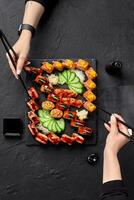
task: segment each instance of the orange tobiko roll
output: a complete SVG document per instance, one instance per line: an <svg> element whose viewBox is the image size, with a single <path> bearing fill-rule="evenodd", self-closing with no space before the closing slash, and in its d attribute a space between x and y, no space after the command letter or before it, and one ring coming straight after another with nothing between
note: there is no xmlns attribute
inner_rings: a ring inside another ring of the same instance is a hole
<svg viewBox="0 0 134 200"><path fill-rule="evenodd" d="M52 73L52 72L54 68L54 66L48 62L43 62L43 66L42 64L41 69L48 73Z"/></svg>
<svg viewBox="0 0 134 200"><path fill-rule="evenodd" d="M90 90L88 89L93 90L97 87L96 86L95 82L90 79L88 79L85 83L84 81L84 87L85 85L86 89Z"/></svg>
<svg viewBox="0 0 134 200"><path fill-rule="evenodd" d="M95 95L91 90L87 90L83 95L86 99L88 101L92 102L96 100L96 96Z"/></svg>
<svg viewBox="0 0 134 200"><path fill-rule="evenodd" d="M75 63L76 68L81 69L79 70L85 71L89 68L89 64L86 60L80 59L76 62Z"/></svg>
<svg viewBox="0 0 134 200"><path fill-rule="evenodd" d="M96 110L96 106L92 103L88 101L87 100L84 104L84 108L88 110L90 112L92 112Z"/></svg>
<svg viewBox="0 0 134 200"><path fill-rule="evenodd" d="M64 67L62 63L59 61L53 61L53 64L54 68L60 71L62 71Z"/></svg>
<svg viewBox="0 0 134 200"><path fill-rule="evenodd" d="M62 64L63 64L63 66L69 69L74 69L75 67L74 61L70 60L71 59L67 59L65 60L64 60Z"/></svg>
<svg viewBox="0 0 134 200"><path fill-rule="evenodd" d="M93 80L94 79L97 77L97 74L95 70L91 67L89 69L85 71L85 73L87 76L89 78Z"/></svg>

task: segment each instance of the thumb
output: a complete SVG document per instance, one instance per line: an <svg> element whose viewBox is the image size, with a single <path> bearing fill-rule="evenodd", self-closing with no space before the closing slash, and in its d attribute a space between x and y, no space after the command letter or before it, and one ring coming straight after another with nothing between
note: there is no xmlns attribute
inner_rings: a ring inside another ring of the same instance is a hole
<svg viewBox="0 0 134 200"><path fill-rule="evenodd" d="M19 75L21 73L22 69L25 64L26 58L24 57L19 57L17 63L17 74Z"/></svg>
<svg viewBox="0 0 134 200"><path fill-rule="evenodd" d="M111 131L109 132L114 133L118 130L117 125L117 121L114 115L111 115L110 121L111 123Z"/></svg>

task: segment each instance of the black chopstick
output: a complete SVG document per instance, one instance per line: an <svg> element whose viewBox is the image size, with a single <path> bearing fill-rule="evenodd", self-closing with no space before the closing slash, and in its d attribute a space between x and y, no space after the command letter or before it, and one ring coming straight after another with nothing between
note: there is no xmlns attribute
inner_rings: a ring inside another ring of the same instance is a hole
<svg viewBox="0 0 134 200"><path fill-rule="evenodd" d="M117 121L121 123L127 127L133 130L134 130L133 126L132 128L128 123L121 121L123 120L117 119ZM110 116L113 114L109 112L100 107L98 107L98 109L104 112Z"/></svg>
<svg viewBox="0 0 134 200"><path fill-rule="evenodd" d="M0 34L4 39L9 47L12 51L15 57L15 59L18 59L18 57L16 53L7 39L7 38L3 32L4 31L0 30Z"/></svg>
<svg viewBox="0 0 134 200"><path fill-rule="evenodd" d="M6 37L4 33L0 30L0 38L5 49L14 67L16 70L16 63L15 63L13 58L12 57L10 52L9 49L11 49L16 59L17 59L17 54L16 53L10 44ZM21 76L22 75L18 75L20 81L24 89L28 96L29 96L26 85L25 84Z"/></svg>
<svg viewBox="0 0 134 200"><path fill-rule="evenodd" d="M134 139L132 138L133 137L126 134L118 129L119 133L121 134L131 141L134 142ZM111 124L109 123L104 120L100 118L99 117L100 120L109 125Z"/></svg>

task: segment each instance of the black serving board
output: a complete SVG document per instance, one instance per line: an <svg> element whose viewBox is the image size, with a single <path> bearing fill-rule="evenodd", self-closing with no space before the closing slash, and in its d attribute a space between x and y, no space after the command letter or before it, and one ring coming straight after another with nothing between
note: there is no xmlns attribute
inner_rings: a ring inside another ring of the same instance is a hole
<svg viewBox="0 0 134 200"><path fill-rule="evenodd" d="M89 138L88 136L85 141L82 145L77 143L73 144L73 146L84 145L94 145L97 143L98 127L98 120L97 115L98 117L97 111L96 109L96 111L90 114L89 113L89 117L87 120L86 125L94 129L92 136ZM26 140L26 144L27 146L42 145L41 143L37 142L31 134L27 126L30 121L27 116L27 111L28 113L29 109L26 104L25 120L25 124ZM55 60L62 61L66 59L33 59L29 61L32 63L30 65L34 67L40 67L42 62L50 62L50 63ZM33 86L36 88L37 84L33 81L35 77L34 75L27 73L26 76L26 82L27 88ZM66 126L65 133L67 133L69 135L74 132L72 131L75 129L69 125L69 121L67 120L66 120ZM96 60L92 58L90 59L85 59L83 60L87 60L95 70L96 71L97 71ZM62 142L57 146L63 146L67 145ZM94 92L97 97L97 88ZM45 145L43 146L50 145L56 146L54 145L49 143ZM58 70L53 72L51 72L56 74L56 71L57 73L59 72ZM97 98L95 102L96 107L97 105ZM80 59L74 59L70 58L74 61ZM26 102L28 101L28 97L26 97ZM97 78L95 81L97 85ZM81 97L79 96L80 99L82 99L82 94Z"/></svg>

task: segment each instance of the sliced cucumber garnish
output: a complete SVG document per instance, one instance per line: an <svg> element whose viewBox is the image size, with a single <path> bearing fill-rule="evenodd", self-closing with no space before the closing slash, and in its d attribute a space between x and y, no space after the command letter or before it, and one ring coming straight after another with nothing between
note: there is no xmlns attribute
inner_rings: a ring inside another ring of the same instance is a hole
<svg viewBox="0 0 134 200"><path fill-rule="evenodd" d="M45 118L44 117L41 117L39 118L40 122L43 122L41 123L45 122Z"/></svg>
<svg viewBox="0 0 134 200"><path fill-rule="evenodd" d="M72 83L68 85L70 85L75 88L83 88L83 85L79 82L77 83Z"/></svg>
<svg viewBox="0 0 134 200"><path fill-rule="evenodd" d="M49 121L49 122L47 126L48 130L51 131L52 131L52 126L54 122L54 120L52 119L50 120Z"/></svg>
<svg viewBox="0 0 134 200"><path fill-rule="evenodd" d="M65 128L65 122L63 118L59 119L61 120L57 120L57 123L61 130L64 130Z"/></svg>
<svg viewBox="0 0 134 200"><path fill-rule="evenodd" d="M69 80L68 81L68 82L72 82L76 76L76 74L75 73L71 71Z"/></svg>
<svg viewBox="0 0 134 200"><path fill-rule="evenodd" d="M49 123L50 123L50 120L46 121L43 123L43 125L46 129L47 128Z"/></svg>
<svg viewBox="0 0 134 200"><path fill-rule="evenodd" d="M63 76L66 80L66 83L68 78L67 71L67 70L64 70L62 74Z"/></svg>
<svg viewBox="0 0 134 200"><path fill-rule="evenodd" d="M58 125L57 120L55 124L57 132L61 132L62 131Z"/></svg>
<svg viewBox="0 0 134 200"><path fill-rule="evenodd" d="M84 91L83 90L82 88L78 88L74 87L71 85L69 85L69 89L79 94L80 94Z"/></svg>
<svg viewBox="0 0 134 200"><path fill-rule="evenodd" d="M59 83L63 85L65 82L66 84L66 80L64 76L60 73L58 77L58 79Z"/></svg>
<svg viewBox="0 0 134 200"><path fill-rule="evenodd" d="M56 123L55 119L54 122L52 125L52 130L53 132L57 132Z"/></svg>
<svg viewBox="0 0 134 200"><path fill-rule="evenodd" d="M78 77L75 77L73 80L68 82L68 84L79 83L80 83L80 81Z"/></svg>
<svg viewBox="0 0 134 200"><path fill-rule="evenodd" d="M38 110L38 113L39 117L44 117L43 112L43 110Z"/></svg>

